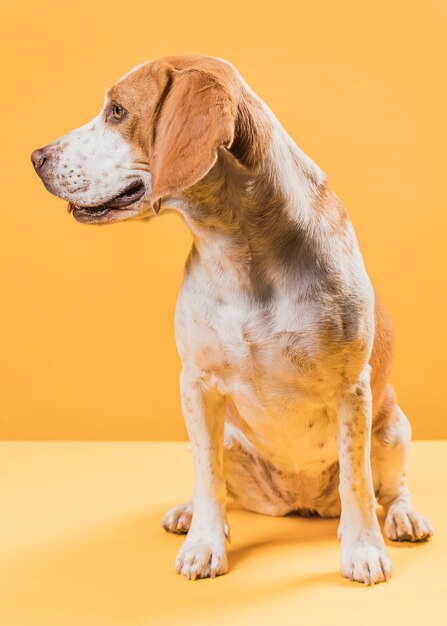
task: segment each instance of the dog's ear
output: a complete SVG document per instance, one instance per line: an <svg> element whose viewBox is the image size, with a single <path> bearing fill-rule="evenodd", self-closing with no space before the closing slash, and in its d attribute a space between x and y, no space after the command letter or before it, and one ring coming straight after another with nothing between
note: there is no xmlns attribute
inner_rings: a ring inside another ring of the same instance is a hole
<svg viewBox="0 0 447 626"><path fill-rule="evenodd" d="M233 142L236 113L234 98L229 89L211 74L199 69L175 70L171 68L154 114L152 129L151 171L152 185L151 203L154 211L158 212L162 198L179 192L191 186L204 177L216 162L218 149L222 147L229 148Z"/></svg>

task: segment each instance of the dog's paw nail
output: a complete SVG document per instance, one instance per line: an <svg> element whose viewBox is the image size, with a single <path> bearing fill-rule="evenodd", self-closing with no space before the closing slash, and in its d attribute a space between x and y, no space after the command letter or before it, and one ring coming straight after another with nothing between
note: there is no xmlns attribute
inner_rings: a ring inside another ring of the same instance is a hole
<svg viewBox="0 0 447 626"><path fill-rule="evenodd" d="M231 540L230 528L227 522L224 526L224 533L227 540L230 544Z"/></svg>

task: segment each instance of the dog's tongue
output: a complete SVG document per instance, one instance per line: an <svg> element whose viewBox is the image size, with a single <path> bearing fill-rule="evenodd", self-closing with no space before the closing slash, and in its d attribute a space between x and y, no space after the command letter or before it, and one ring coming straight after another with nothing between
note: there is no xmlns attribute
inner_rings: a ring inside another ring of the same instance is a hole
<svg viewBox="0 0 447 626"><path fill-rule="evenodd" d="M75 206L72 202L68 203L67 208L67 212L70 213L74 210Z"/></svg>

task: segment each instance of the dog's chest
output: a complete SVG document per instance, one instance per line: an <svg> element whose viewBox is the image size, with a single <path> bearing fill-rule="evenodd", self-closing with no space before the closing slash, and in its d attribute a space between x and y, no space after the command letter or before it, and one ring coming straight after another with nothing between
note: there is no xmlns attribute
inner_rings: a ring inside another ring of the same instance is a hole
<svg viewBox="0 0 447 626"><path fill-rule="evenodd" d="M300 309L291 307L290 302L278 302L274 310L244 306L237 303L214 303L211 309L204 304L195 307L194 313L181 321L188 329L177 328L177 334L189 336L186 340L178 337L180 353L187 353L187 360L193 356L195 366L209 377L214 385L232 402L237 414L237 429L246 430L248 439L278 466L293 471L324 462L329 462L336 457L335 430L332 407L336 394L338 381L328 364L322 350L318 329L318 313L315 307L305 306Z"/></svg>
<svg viewBox="0 0 447 626"><path fill-rule="evenodd" d="M191 329L195 363L200 370L214 376L216 382L223 392L233 394L240 384L247 385L252 392L256 392L257 400L262 403L277 402L280 396L294 401L303 396L327 395L329 388L334 385L335 380L330 371L319 330L319 320L317 308L310 305L292 308L288 301L277 305L275 309L251 308L236 304L219 303L207 317L196 314Z"/></svg>

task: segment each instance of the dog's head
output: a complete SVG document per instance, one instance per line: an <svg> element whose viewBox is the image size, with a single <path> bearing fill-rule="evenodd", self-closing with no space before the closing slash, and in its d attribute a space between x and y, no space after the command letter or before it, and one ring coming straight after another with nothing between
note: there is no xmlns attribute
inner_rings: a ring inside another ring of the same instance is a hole
<svg viewBox="0 0 447 626"><path fill-rule="evenodd" d="M234 69L226 62L206 57L172 57L143 64L125 76L107 91L103 109L92 121L62 137L51 144L33 152L30 159L48 191L69 202L69 209L78 221L86 223L105 223L158 212L162 199L174 197L203 178L216 162L219 150L229 149L233 145L239 157L248 157L253 121L246 106L241 108L242 83ZM235 144L235 134L244 123L252 126L246 135Z"/></svg>

